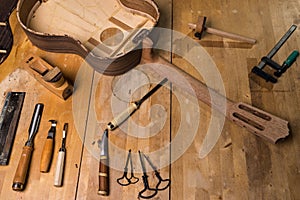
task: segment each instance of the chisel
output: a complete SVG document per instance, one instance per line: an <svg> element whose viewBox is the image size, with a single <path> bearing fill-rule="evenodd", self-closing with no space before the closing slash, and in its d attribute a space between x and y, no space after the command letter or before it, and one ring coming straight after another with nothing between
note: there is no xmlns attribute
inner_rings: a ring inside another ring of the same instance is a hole
<svg viewBox="0 0 300 200"><path fill-rule="evenodd" d="M65 158L66 150L65 144L66 142L66 136L68 128L68 123L66 123L64 124L63 133L62 144L60 149L59 149L57 161L56 165L56 169L54 179L54 186L60 187L61 186L62 186L63 177L64 167Z"/></svg>
<svg viewBox="0 0 300 200"><path fill-rule="evenodd" d="M165 78L163 80L152 89L145 95L139 100L131 103L128 108L121 113L115 118L110 122L109 122L107 126L108 126L109 130L113 130L119 126L124 122L137 110L138 110L141 104L158 90L161 86L165 84L168 80L169 79Z"/></svg>
<svg viewBox="0 0 300 200"><path fill-rule="evenodd" d="M50 123L51 121L51 128L49 129L47 138L45 143L44 146L42 153L40 165L40 171L44 173L49 171L50 166L53 155L54 141L55 134L56 132L56 127L57 121L55 120L49 120Z"/></svg>
<svg viewBox="0 0 300 200"><path fill-rule="evenodd" d="M40 104L36 104L30 126L28 131L29 133L28 139L23 148L23 149L15 175L13 181L12 189L18 191L20 191L24 189L25 183L30 162L33 149L33 141L35 136L38 131L39 126L43 110L44 105L39 103Z"/></svg>

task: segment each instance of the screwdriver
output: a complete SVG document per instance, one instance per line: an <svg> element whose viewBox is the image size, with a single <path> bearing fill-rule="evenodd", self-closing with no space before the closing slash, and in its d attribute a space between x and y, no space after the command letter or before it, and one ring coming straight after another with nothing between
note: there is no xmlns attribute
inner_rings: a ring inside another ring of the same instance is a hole
<svg viewBox="0 0 300 200"><path fill-rule="evenodd" d="M113 130L119 126L124 122L137 110L138 110L142 103L158 90L161 86L165 84L168 80L169 79L165 78L159 83L145 95L139 100L131 103L128 108L121 113L115 118L110 122L109 122L107 126L108 126L109 130Z"/></svg>
<svg viewBox="0 0 300 200"><path fill-rule="evenodd" d="M54 177L54 186L60 187L61 186L62 186L63 175L64 167L65 158L66 150L65 146L66 140L66 136L68 128L68 123L66 123L64 124L63 133L62 144L60 149L59 149L57 161L55 174Z"/></svg>

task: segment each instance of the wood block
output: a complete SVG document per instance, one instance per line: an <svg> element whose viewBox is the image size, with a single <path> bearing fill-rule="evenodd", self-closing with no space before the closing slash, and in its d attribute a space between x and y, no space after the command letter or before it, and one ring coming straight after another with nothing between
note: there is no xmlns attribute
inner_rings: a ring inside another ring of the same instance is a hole
<svg viewBox="0 0 300 200"><path fill-rule="evenodd" d="M58 67L53 67L41 58L35 55L31 54L30 53L25 59L22 64L22 67L27 71L40 83L49 90L55 94L59 97L65 100L72 94L73 90L73 86L69 84L67 80L65 80L62 74L62 73Z"/></svg>

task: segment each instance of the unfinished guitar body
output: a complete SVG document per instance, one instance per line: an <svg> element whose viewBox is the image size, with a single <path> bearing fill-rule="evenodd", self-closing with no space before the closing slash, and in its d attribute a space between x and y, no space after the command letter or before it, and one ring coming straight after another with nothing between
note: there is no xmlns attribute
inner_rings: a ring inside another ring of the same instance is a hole
<svg viewBox="0 0 300 200"><path fill-rule="evenodd" d="M21 0L17 7L17 15L19 21L32 43L42 49L53 52L74 53L79 55L84 58L95 68L104 74L113 75L124 73L139 63L141 50L135 50L140 44L141 40L148 35L152 28L156 25L159 15L157 7L152 1L136 0L113 0L109 1L101 0L50 0L46 1L30 0Z"/></svg>

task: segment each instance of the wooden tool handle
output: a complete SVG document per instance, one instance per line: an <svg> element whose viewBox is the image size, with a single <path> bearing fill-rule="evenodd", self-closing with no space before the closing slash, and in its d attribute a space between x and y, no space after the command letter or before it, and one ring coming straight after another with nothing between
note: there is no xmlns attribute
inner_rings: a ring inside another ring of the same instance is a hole
<svg viewBox="0 0 300 200"><path fill-rule="evenodd" d="M135 103L131 103L128 108L121 113L110 122L109 121L108 126L109 130L113 130L120 125L129 117L130 117L131 114L138 109L138 107Z"/></svg>
<svg viewBox="0 0 300 200"><path fill-rule="evenodd" d="M252 44L255 44L256 42L256 40L252 38L250 38L236 34L227 32L220 30L208 27L206 27L206 32L212 34L227 38L228 38L240 41L245 42Z"/></svg>
<svg viewBox="0 0 300 200"><path fill-rule="evenodd" d="M108 159L106 158L100 158L99 169L99 185L98 194L104 196L108 196L109 194L109 172Z"/></svg>
<svg viewBox="0 0 300 200"><path fill-rule="evenodd" d="M47 138L43 149L40 163L40 171L44 173L49 171L50 164L52 159L53 152L54 140L51 138Z"/></svg>
<svg viewBox="0 0 300 200"><path fill-rule="evenodd" d="M24 189L24 187L30 162L33 149L33 147L29 146L24 146L23 149L19 162L13 181L12 189L18 191L20 191Z"/></svg>
<svg viewBox="0 0 300 200"><path fill-rule="evenodd" d="M62 187L62 184L64 168L65 152L63 151L59 151L57 161L55 173L54 178L54 186L60 187L61 185Z"/></svg>

